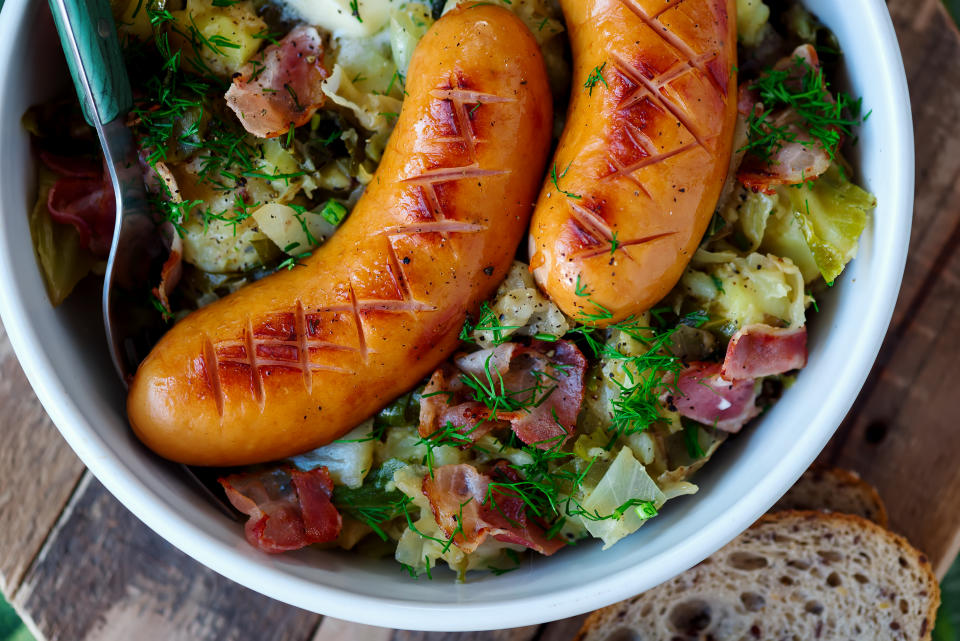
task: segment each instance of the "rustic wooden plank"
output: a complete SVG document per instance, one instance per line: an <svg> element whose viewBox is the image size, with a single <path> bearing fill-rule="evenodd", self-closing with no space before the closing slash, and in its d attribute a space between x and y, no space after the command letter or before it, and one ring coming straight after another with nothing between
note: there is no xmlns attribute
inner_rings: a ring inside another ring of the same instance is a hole
<svg viewBox="0 0 960 641"><path fill-rule="evenodd" d="M312 638L320 620L320 616L280 603L247 589L199 565L154 534L113 498L93 476L87 473L15 597L15 604L30 616L45 641L101 641L127 639L142 641L306 641Z"/></svg>
<svg viewBox="0 0 960 641"><path fill-rule="evenodd" d="M546 624L537 638L537 641L570 641L580 629L588 615L584 614Z"/></svg>
<svg viewBox="0 0 960 641"><path fill-rule="evenodd" d="M30 563L38 553L47 534L52 528L84 470L83 465L59 435L32 391L14 354L4 330L0 323L0 397L3 410L0 414L0 437L4 443L0 450L0 531L0 591L9 596L15 593Z"/></svg>
<svg viewBox="0 0 960 641"><path fill-rule="evenodd" d="M396 631L391 629L363 625L329 617L325 617L315 635L311 641L390 641Z"/></svg>
<svg viewBox="0 0 960 641"><path fill-rule="evenodd" d="M530 627L517 628L486 632L469 632L453 633L405 631L399 630L395 632L392 641L532 641L540 630L540 626L528 626Z"/></svg>
<svg viewBox="0 0 960 641"><path fill-rule="evenodd" d="M852 412L820 460L858 471L867 481L877 486L889 509L892 526L928 554L941 577L960 549L960 468L956 464L957 431L955 425L958 397L953 384L960 357L960 153L960 90L960 37L939 2L900 0L890 5L902 46L913 102L917 156L917 191L911 247L901 295L887 340L872 374Z"/></svg>

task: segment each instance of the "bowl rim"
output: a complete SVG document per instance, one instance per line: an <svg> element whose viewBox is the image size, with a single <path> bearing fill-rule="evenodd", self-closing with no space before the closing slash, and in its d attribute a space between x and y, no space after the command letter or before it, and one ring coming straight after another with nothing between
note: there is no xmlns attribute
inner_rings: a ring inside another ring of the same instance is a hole
<svg viewBox="0 0 960 641"><path fill-rule="evenodd" d="M508 608L501 603L437 603L429 605L367 595L319 583L275 569L267 569L177 513L138 478L134 470L97 436L58 380L54 363L42 356L42 338L36 333L24 308L14 304L13 297L0 295L0 311L9 339L32 387L61 434L98 480L134 515L172 545L218 573L262 594L310 611L317 611L317 603L323 603L323 614L360 623L406 629L449 631L500 629L552 621L606 606L671 578L712 554L758 518L796 479L823 448L855 400L879 352L898 297L909 243L914 191L914 146L910 101L902 57L890 16L882 0L863 0L859 16L862 32L879 36L881 45L875 48L877 68L887 71L870 79L882 85L881 94L896 124L884 142L902 162L895 174L894 200L888 211L901 212L893 234L882 237L876 251L886 258L878 264L878 280L891 286L876 294L871 309L864 310L863 340L850 348L852 375L838 382L839 390L817 409L807 428L795 442L790 463L778 466L774 473L752 487L722 519L672 545L668 553L641 566L627 566L599 581L585 582L574 588L512 600ZM0 26L0 61L13 60L19 32L34 0L7 0ZM0 252L0 283L16 281L15 266L6 252ZM0 68L0 87L6 87L8 68ZM6 113L5 103L0 101L0 119L21 116ZM4 227L0 224L0 247L8 247ZM264 571L278 575L273 581L265 580Z"/></svg>

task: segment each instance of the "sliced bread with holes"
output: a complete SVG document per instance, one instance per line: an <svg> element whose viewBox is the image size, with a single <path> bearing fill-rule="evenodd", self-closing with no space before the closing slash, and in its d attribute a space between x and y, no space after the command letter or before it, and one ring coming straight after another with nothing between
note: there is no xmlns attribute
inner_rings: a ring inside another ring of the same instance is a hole
<svg viewBox="0 0 960 641"><path fill-rule="evenodd" d="M591 614L576 641L741 641L751 639L802 641L812 639L913 641L929 639L939 599L939 588L928 560L904 539L858 516L812 511L785 511L766 515L727 546L697 566L648 592Z"/></svg>
<svg viewBox="0 0 960 641"><path fill-rule="evenodd" d="M807 470L788 492L778 502L770 511L791 510L818 510L862 516L884 527L888 526L887 511L878 493L874 487L860 478L855 472L837 468L814 466Z"/></svg>

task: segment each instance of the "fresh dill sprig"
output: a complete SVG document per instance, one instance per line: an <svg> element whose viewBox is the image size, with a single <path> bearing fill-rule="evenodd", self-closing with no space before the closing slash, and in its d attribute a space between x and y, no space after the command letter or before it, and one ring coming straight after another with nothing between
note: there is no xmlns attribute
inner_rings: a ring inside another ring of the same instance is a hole
<svg viewBox="0 0 960 641"><path fill-rule="evenodd" d="M783 69L768 69L748 87L756 91L765 111L761 113L756 107L747 120L749 141L742 149L768 162L786 143L798 142L807 147L819 147L829 155L831 161L835 160L838 147L844 137L853 135L853 131L868 115L861 119L862 99L854 99L844 92L839 92L834 100L822 69L813 67L799 55L790 67ZM797 121L778 125L768 116L780 108L789 108L796 116ZM803 133L810 137L801 139Z"/></svg>
<svg viewBox="0 0 960 641"><path fill-rule="evenodd" d="M481 304L479 317L474 325L471 321L470 317L466 319L459 335L459 339L464 342L473 343L477 342L470 334L474 332L491 332L491 337L490 341L493 345L497 346L509 340L509 336L504 333L521 328L520 326L510 326L502 324L498 315L491 310L488 303L485 301Z"/></svg>
<svg viewBox="0 0 960 641"><path fill-rule="evenodd" d="M584 84L584 88L588 90L588 95L592 96L592 92L597 85L602 82L605 87L609 88L609 85L603 75L603 71L607 63L604 61L603 63L592 70Z"/></svg>
<svg viewBox="0 0 960 641"><path fill-rule="evenodd" d="M553 164L550 174L550 179L557 191L574 200L578 200L582 199L582 195L562 189L559 184L559 181L565 177L569 171L572 164L572 160L563 172L558 174L558 169L556 163Z"/></svg>

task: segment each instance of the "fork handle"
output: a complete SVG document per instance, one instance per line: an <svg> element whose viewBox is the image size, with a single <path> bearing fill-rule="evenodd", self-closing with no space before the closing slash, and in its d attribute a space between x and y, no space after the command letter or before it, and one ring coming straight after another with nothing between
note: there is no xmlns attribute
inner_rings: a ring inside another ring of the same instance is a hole
<svg viewBox="0 0 960 641"><path fill-rule="evenodd" d="M97 120L102 124L106 124L129 111L132 105L132 94L118 39L115 25L108 0L49 0L53 15L70 70L87 122L95 127Z"/></svg>

